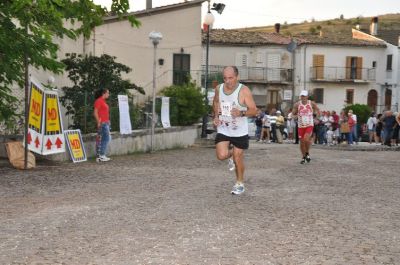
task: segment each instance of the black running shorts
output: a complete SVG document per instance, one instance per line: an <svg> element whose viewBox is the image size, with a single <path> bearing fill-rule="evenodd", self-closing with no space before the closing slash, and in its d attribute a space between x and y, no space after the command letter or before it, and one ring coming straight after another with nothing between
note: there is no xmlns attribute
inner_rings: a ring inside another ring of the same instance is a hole
<svg viewBox="0 0 400 265"><path fill-rule="evenodd" d="M218 133L215 138L215 144L220 143L218 142L228 141L234 146L240 149L248 149L249 147L249 137L248 135L237 137L232 137L224 135L225 134Z"/></svg>

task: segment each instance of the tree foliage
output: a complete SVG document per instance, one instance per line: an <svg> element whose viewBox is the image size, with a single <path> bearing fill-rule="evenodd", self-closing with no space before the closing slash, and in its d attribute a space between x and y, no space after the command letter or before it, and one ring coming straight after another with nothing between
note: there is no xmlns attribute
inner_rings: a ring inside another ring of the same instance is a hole
<svg viewBox="0 0 400 265"><path fill-rule="evenodd" d="M116 62L114 57L104 54L100 57L92 56L78 56L75 54L69 54L62 62L66 65L66 69L69 79L73 82L73 87L63 87L64 96L60 97L60 101L67 110L66 115L71 115L73 120L73 128L79 128L85 133L95 128L93 118L93 107L95 91L101 88L107 88L110 92L110 97L108 101L110 106L117 106L118 94L122 94L127 95L131 89L136 90L144 95L144 89L139 87L127 80L122 79L122 73L128 73L132 70L127 66ZM116 123L114 120L112 123Z"/></svg>
<svg viewBox="0 0 400 265"><path fill-rule="evenodd" d="M199 118L204 116L207 112L207 108L204 102L204 95L200 92L200 88L196 86L195 82L190 82L183 85L175 85L165 88L160 92L164 95L173 98L176 105L177 109L176 111L171 111L171 115L170 119L172 125L191 125L199 121Z"/></svg>
<svg viewBox="0 0 400 265"><path fill-rule="evenodd" d="M103 22L103 17L108 14L108 9L95 4L91 0L0 0L0 93L1 97L0 104L0 123L4 121L10 115L9 111L13 109L12 106L16 104L17 99L11 95L12 86L15 84L22 88L24 87L24 60L27 58L29 65L34 67L56 73L62 72L64 65L57 57L59 46L54 42L54 38L68 38L75 39L81 34L88 38L93 28ZM129 6L129 0L112 0L111 13L121 17L128 12ZM133 26L139 26L140 22L130 15L128 19ZM11 111L11 116L15 114L15 111Z"/></svg>
<svg viewBox="0 0 400 265"><path fill-rule="evenodd" d="M347 114L350 109L354 111L352 112L357 115L357 121L359 124L363 124L367 122L368 118L369 118L372 111L370 107L368 105L362 104L356 104L352 105L349 105L344 108L344 109Z"/></svg>

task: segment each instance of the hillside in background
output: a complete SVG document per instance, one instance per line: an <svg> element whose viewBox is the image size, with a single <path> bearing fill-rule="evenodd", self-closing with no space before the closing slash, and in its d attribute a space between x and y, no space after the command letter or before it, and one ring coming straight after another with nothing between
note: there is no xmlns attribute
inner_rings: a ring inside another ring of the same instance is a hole
<svg viewBox="0 0 400 265"><path fill-rule="evenodd" d="M289 24L285 23L281 23L281 33L285 35L299 35L303 33L314 34L319 34L321 30L324 35L333 35L336 33L347 34L351 35L351 29L356 27L356 25L360 25L360 29L365 31L369 31L369 27L371 22L372 17L367 17L347 18L349 19L343 18L340 18L322 21L304 21L303 23ZM396 30L400 30L400 13L394 14L377 15L379 19L378 24L378 32L380 28L381 29L389 30L391 29ZM274 25L269 26L261 27L243 28L239 30L253 31L274 32Z"/></svg>

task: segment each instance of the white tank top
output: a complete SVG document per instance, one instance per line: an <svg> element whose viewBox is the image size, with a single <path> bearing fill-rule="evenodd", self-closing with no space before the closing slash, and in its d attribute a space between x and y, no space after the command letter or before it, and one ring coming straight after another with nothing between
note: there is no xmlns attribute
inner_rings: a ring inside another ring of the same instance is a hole
<svg viewBox="0 0 400 265"><path fill-rule="evenodd" d="M311 102L309 99L306 104L302 104L301 100L298 107L298 126L299 128L303 128L307 127L314 126L313 119L313 111L312 107Z"/></svg>
<svg viewBox="0 0 400 265"><path fill-rule="evenodd" d="M234 107L242 111L246 111L247 107L240 104L239 101L239 94L241 89L243 85L239 83L236 89L230 94L226 94L224 91L224 84L221 84L219 88L219 100L221 115L219 115L219 119L221 123L217 128L217 132L231 137L238 137L248 135L248 124L247 117L231 117L231 111Z"/></svg>

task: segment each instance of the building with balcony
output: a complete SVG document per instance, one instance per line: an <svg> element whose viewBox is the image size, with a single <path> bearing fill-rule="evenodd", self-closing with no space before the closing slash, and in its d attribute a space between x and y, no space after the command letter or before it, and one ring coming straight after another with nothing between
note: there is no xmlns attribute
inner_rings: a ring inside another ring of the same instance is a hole
<svg viewBox="0 0 400 265"><path fill-rule="evenodd" d="M377 68L376 79L377 88L371 96L371 103L376 103L376 109L380 112L384 110L389 109L396 112L399 111L400 93L400 30L382 30L378 29L378 17L372 18L369 26L369 30L365 28L363 29L353 29L352 34L354 39L380 42L384 42L386 47L383 53L379 64L374 66Z"/></svg>
<svg viewBox="0 0 400 265"><path fill-rule="evenodd" d="M371 99L378 86L376 83L377 75L377 65L382 64L382 60L386 46L382 41L374 41L353 39L349 33L348 35L340 34L326 36L322 33L319 35L313 35L309 34L296 36L298 46L294 53L295 56L294 83L296 93L303 89L308 90L313 97L313 99L319 106L323 110L332 110L339 111L345 106L351 104L369 104L372 109L376 109L377 104Z"/></svg>
<svg viewBox="0 0 400 265"><path fill-rule="evenodd" d="M244 30L235 30L213 29L210 32L209 63L209 75L207 87L214 87L219 83L223 82L222 77L222 70L224 66L234 65L238 67L239 71L239 78L240 82L248 86L252 91L257 107L269 110L273 108L281 109L285 109L289 108L293 101L293 65L292 54L286 49L291 39L278 33L252 32ZM203 69L205 69L205 51L206 35L203 33Z"/></svg>

